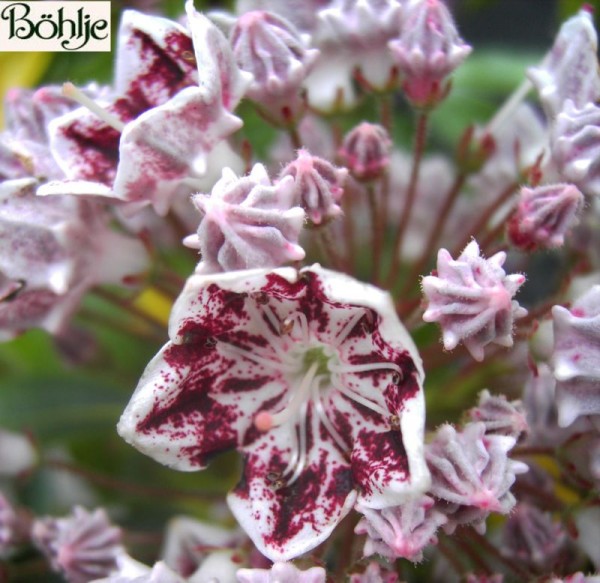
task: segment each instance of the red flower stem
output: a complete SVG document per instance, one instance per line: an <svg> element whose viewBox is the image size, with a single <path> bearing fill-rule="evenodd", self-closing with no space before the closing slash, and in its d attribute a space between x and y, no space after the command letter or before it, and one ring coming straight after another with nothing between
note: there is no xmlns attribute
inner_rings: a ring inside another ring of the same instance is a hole
<svg viewBox="0 0 600 583"><path fill-rule="evenodd" d="M392 261L386 282L386 286L389 290L397 277L401 260L403 240L407 226L410 220L417 192L417 187L421 164L424 154L429 118L428 113L419 113L414 144L414 150L411 173L406 198L405 204L392 247Z"/></svg>
<svg viewBox="0 0 600 583"><path fill-rule="evenodd" d="M473 546L473 541L462 537L461 534L466 534L463 532L469 528L461 529L459 536L456 533L454 539L456 543L477 569L479 571L487 575L492 575L492 570L487 563L481 556Z"/></svg>
<svg viewBox="0 0 600 583"><path fill-rule="evenodd" d="M491 218L499 208L509 200L514 195L515 191L518 187L518 183L514 182L505 188L487 208L480 214L478 219L472 228L468 229L465 236L454 247L450 252L453 257L461 253L464 248L469 242L471 238L477 238L483 232Z"/></svg>
<svg viewBox="0 0 600 583"><path fill-rule="evenodd" d="M440 536L438 540L437 547L456 573L460 576L464 575L467 571L467 567L459 561L457 554L454 549L450 548L447 543L445 535L444 538Z"/></svg>
<svg viewBox="0 0 600 583"><path fill-rule="evenodd" d="M330 225L325 225L318 228L318 237L317 237L321 251L331 264L333 268L339 271L347 271L347 266L345 261L336 249L336 242L332 236L331 237Z"/></svg>
<svg viewBox="0 0 600 583"><path fill-rule="evenodd" d="M477 532L473 529L469 528L466 533L469 537L499 563L519 577L520 580L525 581L530 580L530 573L518 566L512 561L505 557L482 535Z"/></svg>
<svg viewBox="0 0 600 583"><path fill-rule="evenodd" d="M353 212L355 204L354 195L355 197L355 190L349 186L351 181L347 181L344 195L342 198L343 215L341 219L343 222L342 226L345 242L345 263L348 268L348 273L354 273L354 260L357 256L356 231Z"/></svg>
<svg viewBox="0 0 600 583"><path fill-rule="evenodd" d="M218 500L222 498L222 493L214 493L190 491L172 488L159 487L155 487L137 483L125 482L114 477L81 467L67 461L49 458L42 463L47 467L56 470L70 473L81 477L98 486L108 489L135 496L146 497L160 499L187 500Z"/></svg>
<svg viewBox="0 0 600 583"><path fill-rule="evenodd" d="M467 178L467 174L461 173L456 177L454 182L444 198L444 202L436 217L436 221L423 248L420 256L413 266L400 293L400 297L406 297L413 290L415 285L427 264L432 258L441 237L442 233L450 212L458 197Z"/></svg>
<svg viewBox="0 0 600 583"><path fill-rule="evenodd" d="M292 144L294 150L298 150L302 148L302 142L296 125L291 125L287 127L287 132Z"/></svg>
<svg viewBox="0 0 600 583"><path fill-rule="evenodd" d="M381 95L380 100L380 121L381 125L385 128L389 135L391 136L392 132L393 120L393 103L394 93L386 93Z"/></svg>
<svg viewBox="0 0 600 583"><path fill-rule="evenodd" d="M382 255L382 246L383 242L382 238L383 232L380 228L380 207L377 198L377 193L373 184L367 184L366 189L368 198L371 217L372 228L373 254L372 278L374 282L378 282Z"/></svg>

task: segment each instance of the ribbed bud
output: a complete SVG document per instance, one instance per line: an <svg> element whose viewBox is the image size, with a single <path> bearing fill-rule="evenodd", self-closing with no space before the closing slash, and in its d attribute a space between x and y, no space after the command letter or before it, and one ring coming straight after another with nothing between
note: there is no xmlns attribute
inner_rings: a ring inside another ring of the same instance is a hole
<svg viewBox="0 0 600 583"><path fill-rule="evenodd" d="M357 126L346 135L339 153L343 162L350 172L357 180L366 181L377 179L385 172L389 165L392 143L386 129L379 125L363 122Z"/></svg>

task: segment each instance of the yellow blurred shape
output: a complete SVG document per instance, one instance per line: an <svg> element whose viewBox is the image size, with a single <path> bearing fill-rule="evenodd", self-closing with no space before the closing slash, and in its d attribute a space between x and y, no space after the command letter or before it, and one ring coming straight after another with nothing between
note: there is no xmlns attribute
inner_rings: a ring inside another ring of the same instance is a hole
<svg viewBox="0 0 600 583"><path fill-rule="evenodd" d="M169 319L172 303L170 298L155 288L149 287L141 292L134 301L134 305L158 323L166 325Z"/></svg>
<svg viewBox="0 0 600 583"><path fill-rule="evenodd" d="M4 128L4 114L3 109L5 93L12 87L26 88L36 85L42 77L48 66L54 54L48 52L30 53L15 53L5 52L0 54L0 93L2 100L0 103L0 129Z"/></svg>

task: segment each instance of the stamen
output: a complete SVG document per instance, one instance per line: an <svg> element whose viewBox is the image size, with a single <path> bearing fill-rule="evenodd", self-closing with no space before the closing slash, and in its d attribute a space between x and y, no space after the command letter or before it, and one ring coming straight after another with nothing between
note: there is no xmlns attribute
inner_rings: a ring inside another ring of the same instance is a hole
<svg viewBox="0 0 600 583"><path fill-rule="evenodd" d="M120 133L122 133L126 125L117 117L104 109L93 100L86 95L79 89L69 82L63 83L62 94L76 101L88 109L113 128Z"/></svg>
<svg viewBox="0 0 600 583"><path fill-rule="evenodd" d="M335 389L350 399L381 415L382 417L387 418L389 417L389 411L387 411L380 406L365 398L344 387L339 383L335 377L331 377L331 381Z"/></svg>
<svg viewBox="0 0 600 583"><path fill-rule="evenodd" d="M292 373L294 369L285 363L260 356L255 353L237 346L223 342L219 342L219 349L223 351L226 355L241 356L258 364L260 364L290 373Z"/></svg>
<svg viewBox="0 0 600 583"><path fill-rule="evenodd" d="M320 397L320 386L323 378L319 376L313 390L313 397L316 413L326 429L343 452L347 452L349 449L343 439L337 431L328 417Z"/></svg>
<svg viewBox="0 0 600 583"><path fill-rule="evenodd" d="M358 322L364 315L364 310L359 310L354 314L338 334L334 340L333 344L337 347L343 343L354 328Z"/></svg>
<svg viewBox="0 0 600 583"><path fill-rule="evenodd" d="M263 304L263 311L265 314L267 318L273 327L274 330L278 331L280 328L280 322L276 315L273 312L269 305L265 304L264 306Z"/></svg>
<svg viewBox="0 0 600 583"><path fill-rule="evenodd" d="M300 422L298 430L299 436L299 446L294 457L293 466L290 462L284 473L284 476L291 471L292 467L296 467L292 476L287 481L287 486L292 485L298 478L306 466L307 450L306 427L306 423L308 403L305 401L302 406L300 412Z"/></svg>
<svg viewBox="0 0 600 583"><path fill-rule="evenodd" d="M289 355L280 345L282 340L272 332L269 326L265 322L259 309L255 304L252 298L249 297L247 302L245 302L245 306L249 315L260 329L260 333L264 336L279 358L285 361L289 361ZM279 321L277 321L276 330L279 330ZM271 313L274 318L275 316Z"/></svg>
<svg viewBox="0 0 600 583"><path fill-rule="evenodd" d="M329 365L329 371L336 373L354 373L367 372L377 370L391 370L398 374L402 377L402 371L400 367L393 363L370 363L361 365L341 364L342 365L332 364Z"/></svg>

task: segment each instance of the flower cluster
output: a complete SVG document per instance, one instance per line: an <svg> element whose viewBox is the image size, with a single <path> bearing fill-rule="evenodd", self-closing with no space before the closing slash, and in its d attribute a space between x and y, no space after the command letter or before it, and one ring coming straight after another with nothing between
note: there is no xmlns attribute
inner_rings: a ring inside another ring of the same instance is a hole
<svg viewBox="0 0 600 583"><path fill-rule="evenodd" d="M600 203L600 79L593 11L586 5L562 25L548 53L519 77L523 83L487 121L475 120L453 87L482 69L444 0L238 0L232 11L200 12L187 0L177 20L129 7L121 13L111 82L9 90L5 100L5 128L0 135L0 373L7 375L0 399L0 572L16 582L30 575L76 583L288 583L435 581L594 581L600 566Z"/></svg>

